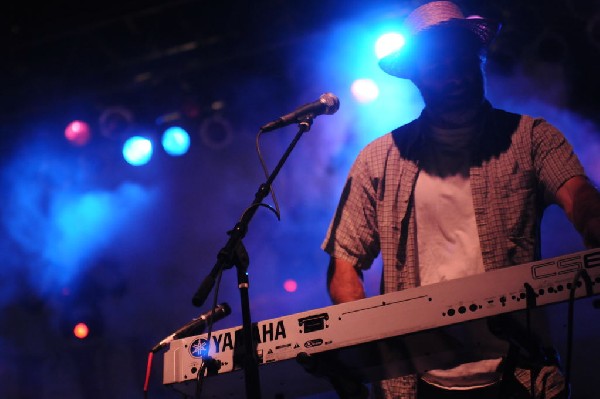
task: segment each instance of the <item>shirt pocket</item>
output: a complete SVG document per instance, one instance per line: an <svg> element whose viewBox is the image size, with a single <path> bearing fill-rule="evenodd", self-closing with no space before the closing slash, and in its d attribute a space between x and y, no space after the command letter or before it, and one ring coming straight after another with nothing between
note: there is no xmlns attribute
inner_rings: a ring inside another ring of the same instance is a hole
<svg viewBox="0 0 600 399"><path fill-rule="evenodd" d="M517 170L500 178L501 217L506 235L511 238L521 238L530 237L533 233L532 229L533 223L536 217L535 202L536 185L534 172L530 170Z"/></svg>

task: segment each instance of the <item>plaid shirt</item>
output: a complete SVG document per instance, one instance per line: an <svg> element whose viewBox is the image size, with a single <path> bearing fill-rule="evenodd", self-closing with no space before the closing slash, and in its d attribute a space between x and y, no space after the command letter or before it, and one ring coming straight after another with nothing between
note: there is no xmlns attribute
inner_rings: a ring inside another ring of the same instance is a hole
<svg viewBox="0 0 600 399"><path fill-rule="evenodd" d="M554 202L556 191L570 178L584 174L583 168L566 139L557 129L544 120L510 113L489 107L470 168L470 180L476 221L485 269L490 270L529 262L540 257L539 230L542 213L546 206ZM414 209L414 189L419 170L420 149L428 143L423 133L423 116L372 142L361 151L351 169L337 209L322 247L333 257L348 261L361 269L368 269L381 251L383 261L383 293L419 286L419 274L416 262L416 231ZM387 397L411 398L415 379L409 376L384 383L389 386Z"/></svg>

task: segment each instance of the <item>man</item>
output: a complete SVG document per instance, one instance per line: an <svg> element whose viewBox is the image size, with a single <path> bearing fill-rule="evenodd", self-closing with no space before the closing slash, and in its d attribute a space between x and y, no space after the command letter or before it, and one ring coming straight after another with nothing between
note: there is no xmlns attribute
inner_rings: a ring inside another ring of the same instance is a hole
<svg viewBox="0 0 600 399"><path fill-rule="evenodd" d="M500 29L500 24L481 18L465 18L459 8L450 1L437 1L420 6L407 17L405 24L410 33L405 47L383 58L379 66L388 74L411 80L421 92L426 106L419 118L374 141L362 150L351 169L323 247L331 256L328 274L328 289L334 304L365 298L361 275L381 252L383 262L382 293L438 282L532 261L539 257L539 229L542 212L551 203L559 204L590 247L600 245L600 194L590 183L571 147L560 132L546 121L494 109L485 98L483 69L486 50ZM417 384L422 394L433 385L463 397L479 397L473 388L491 386L506 363L506 352L491 347L482 358L444 370L435 370L423 376L406 376L376 384L375 395L388 398L416 398ZM548 398L567 396L563 380L553 364L538 371L536 396ZM527 387L525 373L516 373L517 380ZM482 380L469 376L488 376ZM396 317L411 317L407 315L389 315Z"/></svg>

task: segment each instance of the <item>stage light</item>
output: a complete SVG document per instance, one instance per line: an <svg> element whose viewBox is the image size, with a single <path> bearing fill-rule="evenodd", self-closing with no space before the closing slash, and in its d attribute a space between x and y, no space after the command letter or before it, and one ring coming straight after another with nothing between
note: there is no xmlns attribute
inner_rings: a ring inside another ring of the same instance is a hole
<svg viewBox="0 0 600 399"><path fill-rule="evenodd" d="M149 139L139 136L134 136L126 140L124 144L123 149L123 156L126 161L130 164L134 166L140 166L145 164L149 162L152 156L153 152L153 147L152 143Z"/></svg>
<svg viewBox="0 0 600 399"><path fill-rule="evenodd" d="M199 128L199 135L202 142L204 144L208 147L214 149L222 149L228 146L233 140L233 129L228 120L218 115L214 115L203 120Z"/></svg>
<svg viewBox="0 0 600 399"><path fill-rule="evenodd" d="M297 289L297 283L296 281L292 279L289 279L285 281L283 285L285 291L291 293L295 292Z"/></svg>
<svg viewBox="0 0 600 399"><path fill-rule="evenodd" d="M367 103L375 100L379 95L379 89L377 85L373 80L369 79L358 79L353 82L351 87L351 91L354 97L358 102L363 103Z"/></svg>
<svg viewBox="0 0 600 399"><path fill-rule="evenodd" d="M77 323L73 329L73 333L76 337L80 339L84 339L88 337L89 333L90 333L89 328L86 323L83 322Z"/></svg>
<svg viewBox="0 0 600 399"><path fill-rule="evenodd" d="M190 146L190 137L186 130L182 128L177 126L173 126L165 130L162 137L162 145L165 151L170 155L175 156L179 156L185 154L188 150Z"/></svg>
<svg viewBox="0 0 600 399"><path fill-rule="evenodd" d="M91 137L91 130L89 124L83 121L78 120L74 120L67 125L64 132L66 139L74 145L79 146L83 146L88 143L88 142Z"/></svg>
<svg viewBox="0 0 600 399"><path fill-rule="evenodd" d="M99 121L98 122L101 135L109 139L118 139L123 137L131 127L134 121L134 115L129 109L119 106L113 106L115 107L110 107L104 110L99 117Z"/></svg>
<svg viewBox="0 0 600 399"><path fill-rule="evenodd" d="M394 32L390 32L382 35L377 40L375 44L375 53L378 59L380 59L388 55L404 46L405 40L403 36L399 33Z"/></svg>

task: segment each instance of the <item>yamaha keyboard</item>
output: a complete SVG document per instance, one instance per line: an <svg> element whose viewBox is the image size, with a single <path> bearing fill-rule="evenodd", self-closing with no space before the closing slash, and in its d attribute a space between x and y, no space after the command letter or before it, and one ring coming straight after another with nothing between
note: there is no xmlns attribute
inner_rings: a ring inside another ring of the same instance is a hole
<svg viewBox="0 0 600 399"><path fill-rule="evenodd" d="M561 302L568 301L576 272L581 276L574 290L575 299L600 294L600 249L594 249L496 270L473 276L405 290L262 321L254 324L254 331L263 398L276 398L299 397L333 389L328 378L322 378L324 369L339 366L345 373L366 382L411 373L419 363L442 367L450 353L459 349L459 345L450 351L435 338L437 329L455 327L481 322L485 318ZM202 387L202 398L233 398L244 397L244 373L241 368L243 352L240 326L212 332L209 357L214 359L218 369L205 376ZM197 384L198 372L206 355L207 338L205 334L172 341L164 356L163 383L187 395L194 396ZM322 368L317 362L323 357ZM393 348L405 348L395 353ZM309 359L316 359L313 365Z"/></svg>

